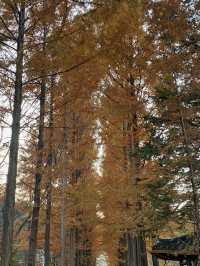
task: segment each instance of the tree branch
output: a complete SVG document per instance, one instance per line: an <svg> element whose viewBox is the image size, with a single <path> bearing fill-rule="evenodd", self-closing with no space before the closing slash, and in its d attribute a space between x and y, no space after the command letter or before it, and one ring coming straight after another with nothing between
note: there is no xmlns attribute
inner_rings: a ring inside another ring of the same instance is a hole
<svg viewBox="0 0 200 266"><path fill-rule="evenodd" d="M28 215L21 224L18 229L15 235L16 238L18 235L19 235L23 228L31 217L31 213L28 214Z"/></svg>
<svg viewBox="0 0 200 266"><path fill-rule="evenodd" d="M94 6L98 6L101 7L104 5L90 1L83 1L79 0L81 1L77 0L72 0L70 1L81 5L90 4Z"/></svg>
<svg viewBox="0 0 200 266"><path fill-rule="evenodd" d="M8 68L3 66L0 64L0 68L6 71L7 72L8 72L15 75L16 73Z"/></svg>
<svg viewBox="0 0 200 266"><path fill-rule="evenodd" d="M9 34L13 39L14 40L16 41L17 39L13 33L9 28L2 17L1 15L0 18L0 19L4 27Z"/></svg>
<svg viewBox="0 0 200 266"><path fill-rule="evenodd" d="M8 44L3 41L0 40L0 43L8 48L13 49L11 50L17 51L15 48Z"/></svg>
<svg viewBox="0 0 200 266"><path fill-rule="evenodd" d="M23 85L25 85L29 83L31 83L43 78L52 77L60 75L71 71L87 63L92 60L98 56L98 54L97 54L93 56L91 56L91 57L84 60L79 63L76 64L62 71L55 72L50 74L44 75L43 75L36 77L24 82Z"/></svg>
<svg viewBox="0 0 200 266"><path fill-rule="evenodd" d="M7 1L8 6L10 7L12 11L14 16L17 23L19 23L18 17L17 16L19 13L18 7L17 7L16 3L12 3L11 1Z"/></svg>

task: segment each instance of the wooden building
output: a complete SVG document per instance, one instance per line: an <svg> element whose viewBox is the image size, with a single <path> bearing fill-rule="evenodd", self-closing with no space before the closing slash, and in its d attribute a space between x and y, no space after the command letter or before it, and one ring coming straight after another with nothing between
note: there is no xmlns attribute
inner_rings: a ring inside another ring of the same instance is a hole
<svg viewBox="0 0 200 266"><path fill-rule="evenodd" d="M169 239L158 239L154 246L153 247L151 252L152 256L153 266L159 266L159 260L157 259L161 259L166 261L168 260L181 262L180 263L181 266L185 265L188 266L194 266L196 265L198 256L196 248L195 239L194 237L186 235L183 236Z"/></svg>

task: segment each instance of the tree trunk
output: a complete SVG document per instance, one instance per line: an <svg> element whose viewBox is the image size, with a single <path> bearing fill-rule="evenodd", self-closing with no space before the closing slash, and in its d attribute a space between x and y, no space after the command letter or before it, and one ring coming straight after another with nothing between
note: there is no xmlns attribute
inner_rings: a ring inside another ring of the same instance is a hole
<svg viewBox="0 0 200 266"><path fill-rule="evenodd" d="M40 109L39 128L38 143L37 150L37 154L36 173L35 178L34 199L34 203L32 215L31 230L29 244L28 266L35 266L35 260L37 244L37 238L39 219L40 204L41 198L41 188L42 172L41 172L43 160L44 135L44 129L45 107L45 102L46 86L46 82L44 78L42 81L41 87L40 100Z"/></svg>
<svg viewBox="0 0 200 266"><path fill-rule="evenodd" d="M147 260L146 243L141 231L139 230L139 231L134 233L132 232L128 233L127 239L128 247L128 262L127 266L147 266L148 264ZM130 125L131 131L129 153L129 159L131 164L131 168L133 177L132 179L134 187L135 185L136 187L140 178L139 173L140 166L141 164L139 156L137 153L139 146L139 141L137 137L138 123L137 113L133 111ZM140 216L141 208L141 203L139 193L140 192L136 189L138 192L136 195L136 207L138 212L138 216ZM138 224L138 227L142 227L142 218L140 224Z"/></svg>
<svg viewBox="0 0 200 266"><path fill-rule="evenodd" d="M45 232L45 242L44 246L45 254L45 266L49 266L50 262L50 240L51 222L51 218L52 198L52 173L53 153L52 143L53 139L53 80L52 82L51 90L50 95L50 103L49 122L49 129L50 133L49 140L49 153L48 160L47 164L49 169L48 175L48 179L46 189L47 196L46 197L47 202L46 205L46 213Z"/></svg>
<svg viewBox="0 0 200 266"><path fill-rule="evenodd" d="M152 255L152 260L153 266L159 266L159 262L158 258L154 255Z"/></svg>
<svg viewBox="0 0 200 266"><path fill-rule="evenodd" d="M129 168L132 174L132 178L133 186L137 186L139 178L140 159L137 153L139 143L137 135L138 126L137 117L137 112L133 111L130 116L126 121L125 120L123 126L124 136L128 136L128 143L127 147L123 147L124 157L124 166L125 172ZM121 240L120 239L122 249L119 254L120 255L120 259L119 266L148 266L147 258L146 247L145 239L141 236L141 232L134 232L128 231L130 232L125 233ZM139 194L137 192L136 197L136 206L139 216L141 211L141 203L139 198ZM130 95L134 96L134 92ZM136 108L133 105L133 110ZM142 225L137 225L140 226Z"/></svg>
<svg viewBox="0 0 200 266"><path fill-rule="evenodd" d="M121 247L119 255L119 266L147 266L148 264L147 260L146 245L145 241L142 236L136 235L135 235L131 232L129 232L124 234L120 241L121 245Z"/></svg>
<svg viewBox="0 0 200 266"><path fill-rule="evenodd" d="M12 248L13 238L13 227L15 216L15 194L16 186L17 168L17 164L19 145L20 124L21 116L22 92L23 59L24 51L24 45L25 9L23 2L20 7L19 16L18 36L17 41L17 52L16 69L15 84L14 101L14 105L12 117L12 130L10 146L9 153L9 164L8 169L6 191L5 200L3 212L3 222L2 245L2 265L6 266L10 265L11 261Z"/></svg>
<svg viewBox="0 0 200 266"><path fill-rule="evenodd" d="M45 264L43 265L48 266L50 263L50 240L51 222L51 218L52 200L52 173L50 173L49 179L47 183L46 190L47 196L46 201L47 199L46 212L45 230L45 242L44 246L45 256ZM48 166L51 167L52 163L52 154L50 154L48 160Z"/></svg>
<svg viewBox="0 0 200 266"><path fill-rule="evenodd" d="M61 266L65 266L66 264L66 229L65 225L66 211L66 189L67 183L65 178L63 178L62 183L62 188L61 211Z"/></svg>
<svg viewBox="0 0 200 266"><path fill-rule="evenodd" d="M66 260L66 264L64 265L69 266L75 266L76 250L76 233L75 229L70 229L66 230L65 238L66 240L66 254L65 258Z"/></svg>
<svg viewBox="0 0 200 266"><path fill-rule="evenodd" d="M36 258L37 242L37 238L39 222L39 217L41 198L41 187L42 175L43 159L44 137L44 130L45 110L46 90L46 86L45 67L45 65L43 69L41 69L42 75L40 91L40 104L39 125L38 140L37 149L37 153L36 172L35 177L34 198L34 202L32 214L31 229L29 242L28 265L29 266L35 266L36 262L35 260ZM45 24L43 26L43 45L42 49L45 56L46 53L46 46L47 28ZM44 11L47 3L46 0L43 0L43 5Z"/></svg>
<svg viewBox="0 0 200 266"><path fill-rule="evenodd" d="M61 208L61 266L65 266L66 264L66 260L67 248L69 248L70 247L66 247L66 229L65 225L66 221L66 192L67 182L67 178L66 174L67 172L66 170L63 174L62 181L61 179L62 183ZM64 123L63 142L64 147L63 154L63 161L67 161L66 155L67 153L67 123L66 118L67 114L66 105L65 103L64 118ZM66 100L64 96L64 100L66 103Z"/></svg>

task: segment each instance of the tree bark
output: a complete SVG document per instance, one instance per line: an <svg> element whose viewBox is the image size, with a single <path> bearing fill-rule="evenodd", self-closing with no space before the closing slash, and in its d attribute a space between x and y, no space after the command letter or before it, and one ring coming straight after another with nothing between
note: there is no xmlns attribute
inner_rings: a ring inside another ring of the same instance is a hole
<svg viewBox="0 0 200 266"><path fill-rule="evenodd" d="M52 176L50 176L46 187L47 198L46 213L45 231L45 242L44 246L45 256L45 264L43 265L48 266L50 263L50 240L51 222L51 218L52 200ZM52 154L50 154L49 157L48 162L48 166L51 167L52 163ZM52 175L52 173L49 174Z"/></svg>
<svg viewBox="0 0 200 266"><path fill-rule="evenodd" d="M159 262L158 258L154 255L152 255L152 260L153 266L159 266Z"/></svg>
<svg viewBox="0 0 200 266"><path fill-rule="evenodd" d="M128 246L128 262L127 266L146 266L148 265L146 249L146 243L141 231L137 230L139 231L133 234L132 232L128 233L128 240L127 238ZM132 176L133 185L137 187L138 181L140 178L139 174L141 162L140 158L137 151L138 151L139 147L139 141L137 136L138 124L138 119L137 112L133 111L131 118L130 128L131 128L130 144L129 151L130 151L129 155L129 159L131 164L131 168L133 177ZM140 197L138 192L136 195L136 207L138 212L138 216L140 216L141 208L141 202ZM143 222L142 221L137 225L141 227ZM136 191L138 191L137 188Z"/></svg>
<svg viewBox="0 0 200 266"><path fill-rule="evenodd" d="M43 78L41 85L40 100L40 107L39 128L38 141L37 150L37 154L36 173L35 178L34 199L34 203L32 215L31 230L29 244L29 245L28 266L35 266L35 259L37 244L37 238L39 219L40 204L41 198L40 200L41 189L42 171L41 173L42 168L43 158L44 136L44 129L45 107L45 102L46 86L46 82Z"/></svg>
<svg viewBox="0 0 200 266"><path fill-rule="evenodd" d="M52 174L53 154L53 150L52 146L53 136L53 80L52 83L50 95L50 103L49 122L49 128L50 132L49 141L49 153L48 160L47 164L49 168L48 179L46 189L47 196L46 197L47 202L46 205L46 212L45 231L45 242L44 246L45 256L45 266L49 266L50 262L50 241L51 223L51 219L52 199Z"/></svg>
<svg viewBox="0 0 200 266"><path fill-rule="evenodd" d="M128 233L128 262L127 266L146 266L148 265L147 258L146 247L146 243L141 231L139 231L133 234L132 232ZM139 146L139 142L136 136L137 134L138 127L137 123L137 113L133 112L132 116L131 127L131 131L132 133L130 139L131 137L130 144L130 157L129 159L131 163L132 172L133 176L133 185L136 187L139 179L139 170L141 162L137 152ZM136 195L136 207L138 212L138 216L140 215L141 209L141 203L140 198L138 192ZM141 222L138 226L142 225L142 220Z"/></svg>
<svg viewBox="0 0 200 266"><path fill-rule="evenodd" d="M62 181L61 179L62 184L60 185L62 185L61 206L61 266L65 266L66 264L66 255L67 251L66 242L66 229L65 225L66 221L66 195L67 179L66 172L67 172L66 170L63 174ZM66 105L65 103L64 118L64 123L63 142L64 147L63 154L63 161L67 161L66 155L67 153L67 123L66 119L67 113L66 109ZM64 99L64 100L66 104L66 99Z"/></svg>
<svg viewBox="0 0 200 266"><path fill-rule="evenodd" d="M18 34L17 43L17 49L16 70L15 83L14 102L14 106L12 116L12 130L10 146L9 151L9 162L7 178L6 191L3 213L3 222L2 245L2 265L6 266L10 265L11 261L12 248L13 240L13 227L15 216L15 196L16 186L17 168L17 164L19 145L20 124L21 116L22 92L23 85L22 84L23 67L24 45L25 18L25 8L23 2L20 7L19 16Z"/></svg>
<svg viewBox="0 0 200 266"><path fill-rule="evenodd" d="M136 108L134 105L132 108L133 110L129 117L124 121L123 126L124 136L128 136L128 143L127 147L123 147L124 157L124 168L125 172L129 168L132 174L132 178L133 186L137 186L139 178L140 159L137 153L138 147L139 147L139 143L137 135L138 125ZM129 231L125 233L120 241L121 242L122 250L119 254L120 255L120 259L119 266L148 266L147 258L146 247L145 239L142 237L141 232L135 232ZM139 198L139 194L137 192L136 197L136 206L139 216L141 211L141 203ZM134 89L132 93L131 91L131 96L134 97Z"/></svg>
<svg viewBox="0 0 200 266"><path fill-rule="evenodd" d="M35 266L36 262L37 240L38 229L39 223L39 216L41 200L41 187L42 175L43 159L44 137L44 129L45 111L46 89L46 78L44 74L45 74L45 65L43 69L42 68L42 73L44 77L41 79L40 96L40 104L39 125L38 140L37 149L37 153L36 172L35 176L34 199L32 215L31 228L29 243L28 264L28 266ZM43 53L46 54L46 46L47 28L45 24L43 26ZM43 7L45 10L46 6L46 0L43 0Z"/></svg>
<svg viewBox="0 0 200 266"><path fill-rule="evenodd" d="M66 262L66 229L65 225L66 211L66 195L65 195L67 183L65 177L62 181L62 188L61 211L61 266L65 266Z"/></svg>

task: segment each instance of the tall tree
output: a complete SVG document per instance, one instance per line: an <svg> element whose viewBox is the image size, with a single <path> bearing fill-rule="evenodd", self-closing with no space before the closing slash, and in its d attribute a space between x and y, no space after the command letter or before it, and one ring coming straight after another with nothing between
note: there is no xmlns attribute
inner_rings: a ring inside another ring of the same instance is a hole
<svg viewBox="0 0 200 266"><path fill-rule="evenodd" d="M34 203L32 217L30 237L29 248L28 265L30 266L34 266L35 264L36 253L37 245L37 237L39 221L39 216L41 197L41 190L42 172L43 158L44 140L45 106L46 97L47 83L46 76L45 78L46 73L44 65L43 66L40 72L42 77L41 82L40 89L40 93L39 97L40 101L39 124L38 136L37 153L36 171L35 176L34 199ZM47 30L47 26L44 21L42 24L42 31L41 33L42 37L41 39L43 44L42 47L42 52L45 57L46 53L46 46ZM47 3L48 2L44 1L42 3L42 7L43 11L47 8Z"/></svg>
<svg viewBox="0 0 200 266"><path fill-rule="evenodd" d="M12 132L9 151L9 161L7 179L5 200L3 214L3 223L2 246L2 265L10 265L11 259L13 236L13 227L15 215L15 196L16 184L18 156L19 145L20 123L21 115L22 93L22 89L23 85L22 81L23 73L24 42L25 26L25 4L23 1L18 3L12 3L9 1L2 1L1 4L2 11L1 18L1 38L5 43L9 42L16 44L16 59L14 67L15 67L14 95L14 100L12 116Z"/></svg>
<svg viewBox="0 0 200 266"><path fill-rule="evenodd" d="M157 71L154 80L150 77L151 86L156 106L154 109L154 116L153 120L157 123L158 128L157 132L160 136L160 142L163 146L162 159L161 163L163 168L168 170L172 177L171 184L174 183L179 196L178 205L183 206L178 208L178 212L188 218L187 208L191 211L192 217L195 224L195 233L198 248L200 236L199 225L200 218L199 213L199 196L198 190L199 184L197 176L199 170L197 166L199 145L199 141L196 139L198 120L198 103L196 91L196 87L198 83L196 70L199 64L197 62L199 56L197 52L198 48L197 44L198 40L197 33L197 28L200 22L197 18L198 6L195 1L174 1L173 3L168 1L167 3L152 3L152 14L150 20L149 34L152 38L154 49L151 59L152 64L149 69L150 76ZM171 17L170 24L165 23L169 20ZM175 29L173 25L176 25Z"/></svg>

